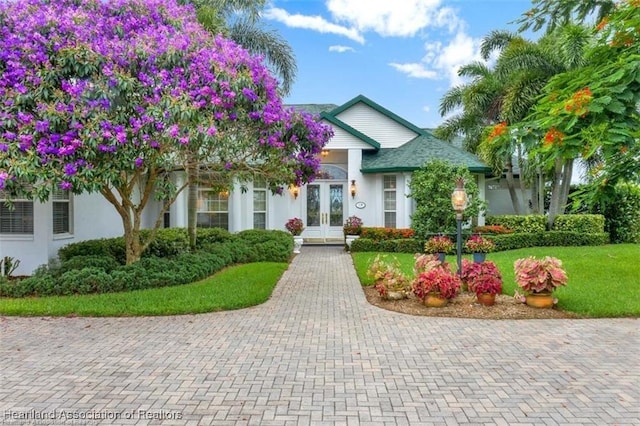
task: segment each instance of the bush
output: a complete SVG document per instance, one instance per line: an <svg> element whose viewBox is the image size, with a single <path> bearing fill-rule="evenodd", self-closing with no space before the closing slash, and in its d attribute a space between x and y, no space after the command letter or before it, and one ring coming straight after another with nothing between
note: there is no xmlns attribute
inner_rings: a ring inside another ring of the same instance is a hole
<svg viewBox="0 0 640 426"><path fill-rule="evenodd" d="M63 273L69 271L91 267L100 269L108 273L121 266L115 258L110 255L97 256L95 255L82 255L80 256L75 256L63 262L60 267L60 272Z"/></svg>
<svg viewBox="0 0 640 426"><path fill-rule="evenodd" d="M603 215L589 214L573 214L569 215L558 215L555 220L551 231L565 231L585 233L589 234L598 233L604 233L605 229L605 220Z"/></svg>
<svg viewBox="0 0 640 426"><path fill-rule="evenodd" d="M496 251L512 250L521 248L541 246L583 246L588 245L593 246L607 244L609 240L607 233L590 233L588 234L580 232L562 231L546 231L548 232L528 233L517 233L491 236L496 246Z"/></svg>
<svg viewBox="0 0 640 426"><path fill-rule="evenodd" d="M410 253L420 253L424 244L422 240L414 239L378 240L376 240L361 237L355 240L354 240L351 246L351 252L387 252Z"/></svg>
<svg viewBox="0 0 640 426"><path fill-rule="evenodd" d="M375 240L389 240L396 239L413 238L414 234L413 229L405 228L394 228L372 227L363 227L361 230L360 236L364 238L369 238Z"/></svg>
<svg viewBox="0 0 640 426"><path fill-rule="evenodd" d="M233 238L232 234L228 231L224 229L220 228L197 228L196 248L200 249L211 244L229 241Z"/></svg>
<svg viewBox="0 0 640 426"><path fill-rule="evenodd" d="M64 273L59 277L53 290L55 295L65 295L97 293L110 291L111 285L112 277L100 268L89 267L78 270L71 270Z"/></svg>
<svg viewBox="0 0 640 426"><path fill-rule="evenodd" d="M482 234L509 234L514 232L512 230L500 225L488 225L486 226L478 226L473 228L473 233Z"/></svg>
<svg viewBox="0 0 640 426"><path fill-rule="evenodd" d="M63 263L74 257L81 256L109 256L115 258L120 264L124 264L126 261L126 252L124 240L121 236L116 238L88 240L69 244L59 249L58 256Z"/></svg>
<svg viewBox="0 0 640 426"><path fill-rule="evenodd" d="M511 230L515 233L531 233L542 232L546 230L546 226L547 218L543 215L503 215L499 216L490 216L486 218L486 224L492 226L497 225Z"/></svg>
<svg viewBox="0 0 640 426"><path fill-rule="evenodd" d="M612 199L607 202L603 212L606 218L606 230L610 233L612 241L616 243L640 243L640 186L629 184L620 184L615 187L615 193Z"/></svg>
<svg viewBox="0 0 640 426"><path fill-rule="evenodd" d="M190 248L186 229L182 228L164 228L158 230L154 239L144 252L143 251L142 257L148 257L152 256L161 257L170 257L189 250ZM147 241L151 233L149 230L141 230L141 237L142 241Z"/></svg>

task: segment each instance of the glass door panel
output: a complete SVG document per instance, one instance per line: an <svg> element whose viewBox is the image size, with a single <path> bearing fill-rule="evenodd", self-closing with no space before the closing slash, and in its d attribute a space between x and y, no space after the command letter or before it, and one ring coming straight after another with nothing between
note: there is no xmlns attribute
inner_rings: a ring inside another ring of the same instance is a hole
<svg viewBox="0 0 640 426"><path fill-rule="evenodd" d="M318 184L311 184L307 186L307 215L306 226L320 226L321 224L320 185Z"/></svg>
<svg viewBox="0 0 640 426"><path fill-rule="evenodd" d="M343 208L344 192L342 184L330 184L329 187L329 226L338 226L342 227L344 218L343 212Z"/></svg>

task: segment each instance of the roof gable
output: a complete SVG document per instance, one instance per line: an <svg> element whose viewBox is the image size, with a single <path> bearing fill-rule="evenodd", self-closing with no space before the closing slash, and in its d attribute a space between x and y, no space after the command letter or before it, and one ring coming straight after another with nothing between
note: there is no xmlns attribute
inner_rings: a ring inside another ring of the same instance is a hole
<svg viewBox="0 0 640 426"><path fill-rule="evenodd" d="M417 137L398 148L382 149L377 152L367 152L363 153L361 173L410 172L420 169L429 161L437 159L447 161L453 164L466 166L471 172L480 173L490 173L491 169L475 155L457 148L450 144L436 138L429 134Z"/></svg>
<svg viewBox="0 0 640 426"><path fill-rule="evenodd" d="M380 148L380 144L376 141L368 136L357 130L333 116L327 113L321 113L320 117L335 126L347 132L353 136L361 140L376 150Z"/></svg>

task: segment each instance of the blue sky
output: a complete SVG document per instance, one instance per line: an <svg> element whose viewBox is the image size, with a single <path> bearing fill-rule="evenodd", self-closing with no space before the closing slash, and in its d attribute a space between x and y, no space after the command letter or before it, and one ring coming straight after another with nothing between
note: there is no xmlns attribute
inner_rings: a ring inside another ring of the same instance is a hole
<svg viewBox="0 0 640 426"><path fill-rule="evenodd" d="M341 104L360 94L364 95L420 127L434 127L443 121L438 112L440 99L445 91L461 82L456 68L479 58L479 44L483 36L495 29L516 30L516 26L509 23L531 8L530 0L272 0L263 15L264 23L281 34L294 49L298 67L297 79L289 96L284 100L288 103L326 103Z"/></svg>

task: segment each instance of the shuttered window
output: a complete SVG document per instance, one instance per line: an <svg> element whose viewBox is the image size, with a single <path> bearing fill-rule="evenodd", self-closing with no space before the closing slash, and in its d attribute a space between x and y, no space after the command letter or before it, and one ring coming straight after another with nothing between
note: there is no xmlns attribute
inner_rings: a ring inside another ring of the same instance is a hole
<svg viewBox="0 0 640 426"><path fill-rule="evenodd" d="M267 198L267 186L265 178L256 178L253 183L253 229L266 229Z"/></svg>
<svg viewBox="0 0 640 426"><path fill-rule="evenodd" d="M34 230L34 213L33 202L25 199L14 199L12 207L7 206L5 203L5 194L0 190L0 234L33 234Z"/></svg>
<svg viewBox="0 0 640 426"><path fill-rule="evenodd" d="M54 235L72 233L72 196L68 191L54 190L51 196L53 213L52 215L53 219L52 227Z"/></svg>

